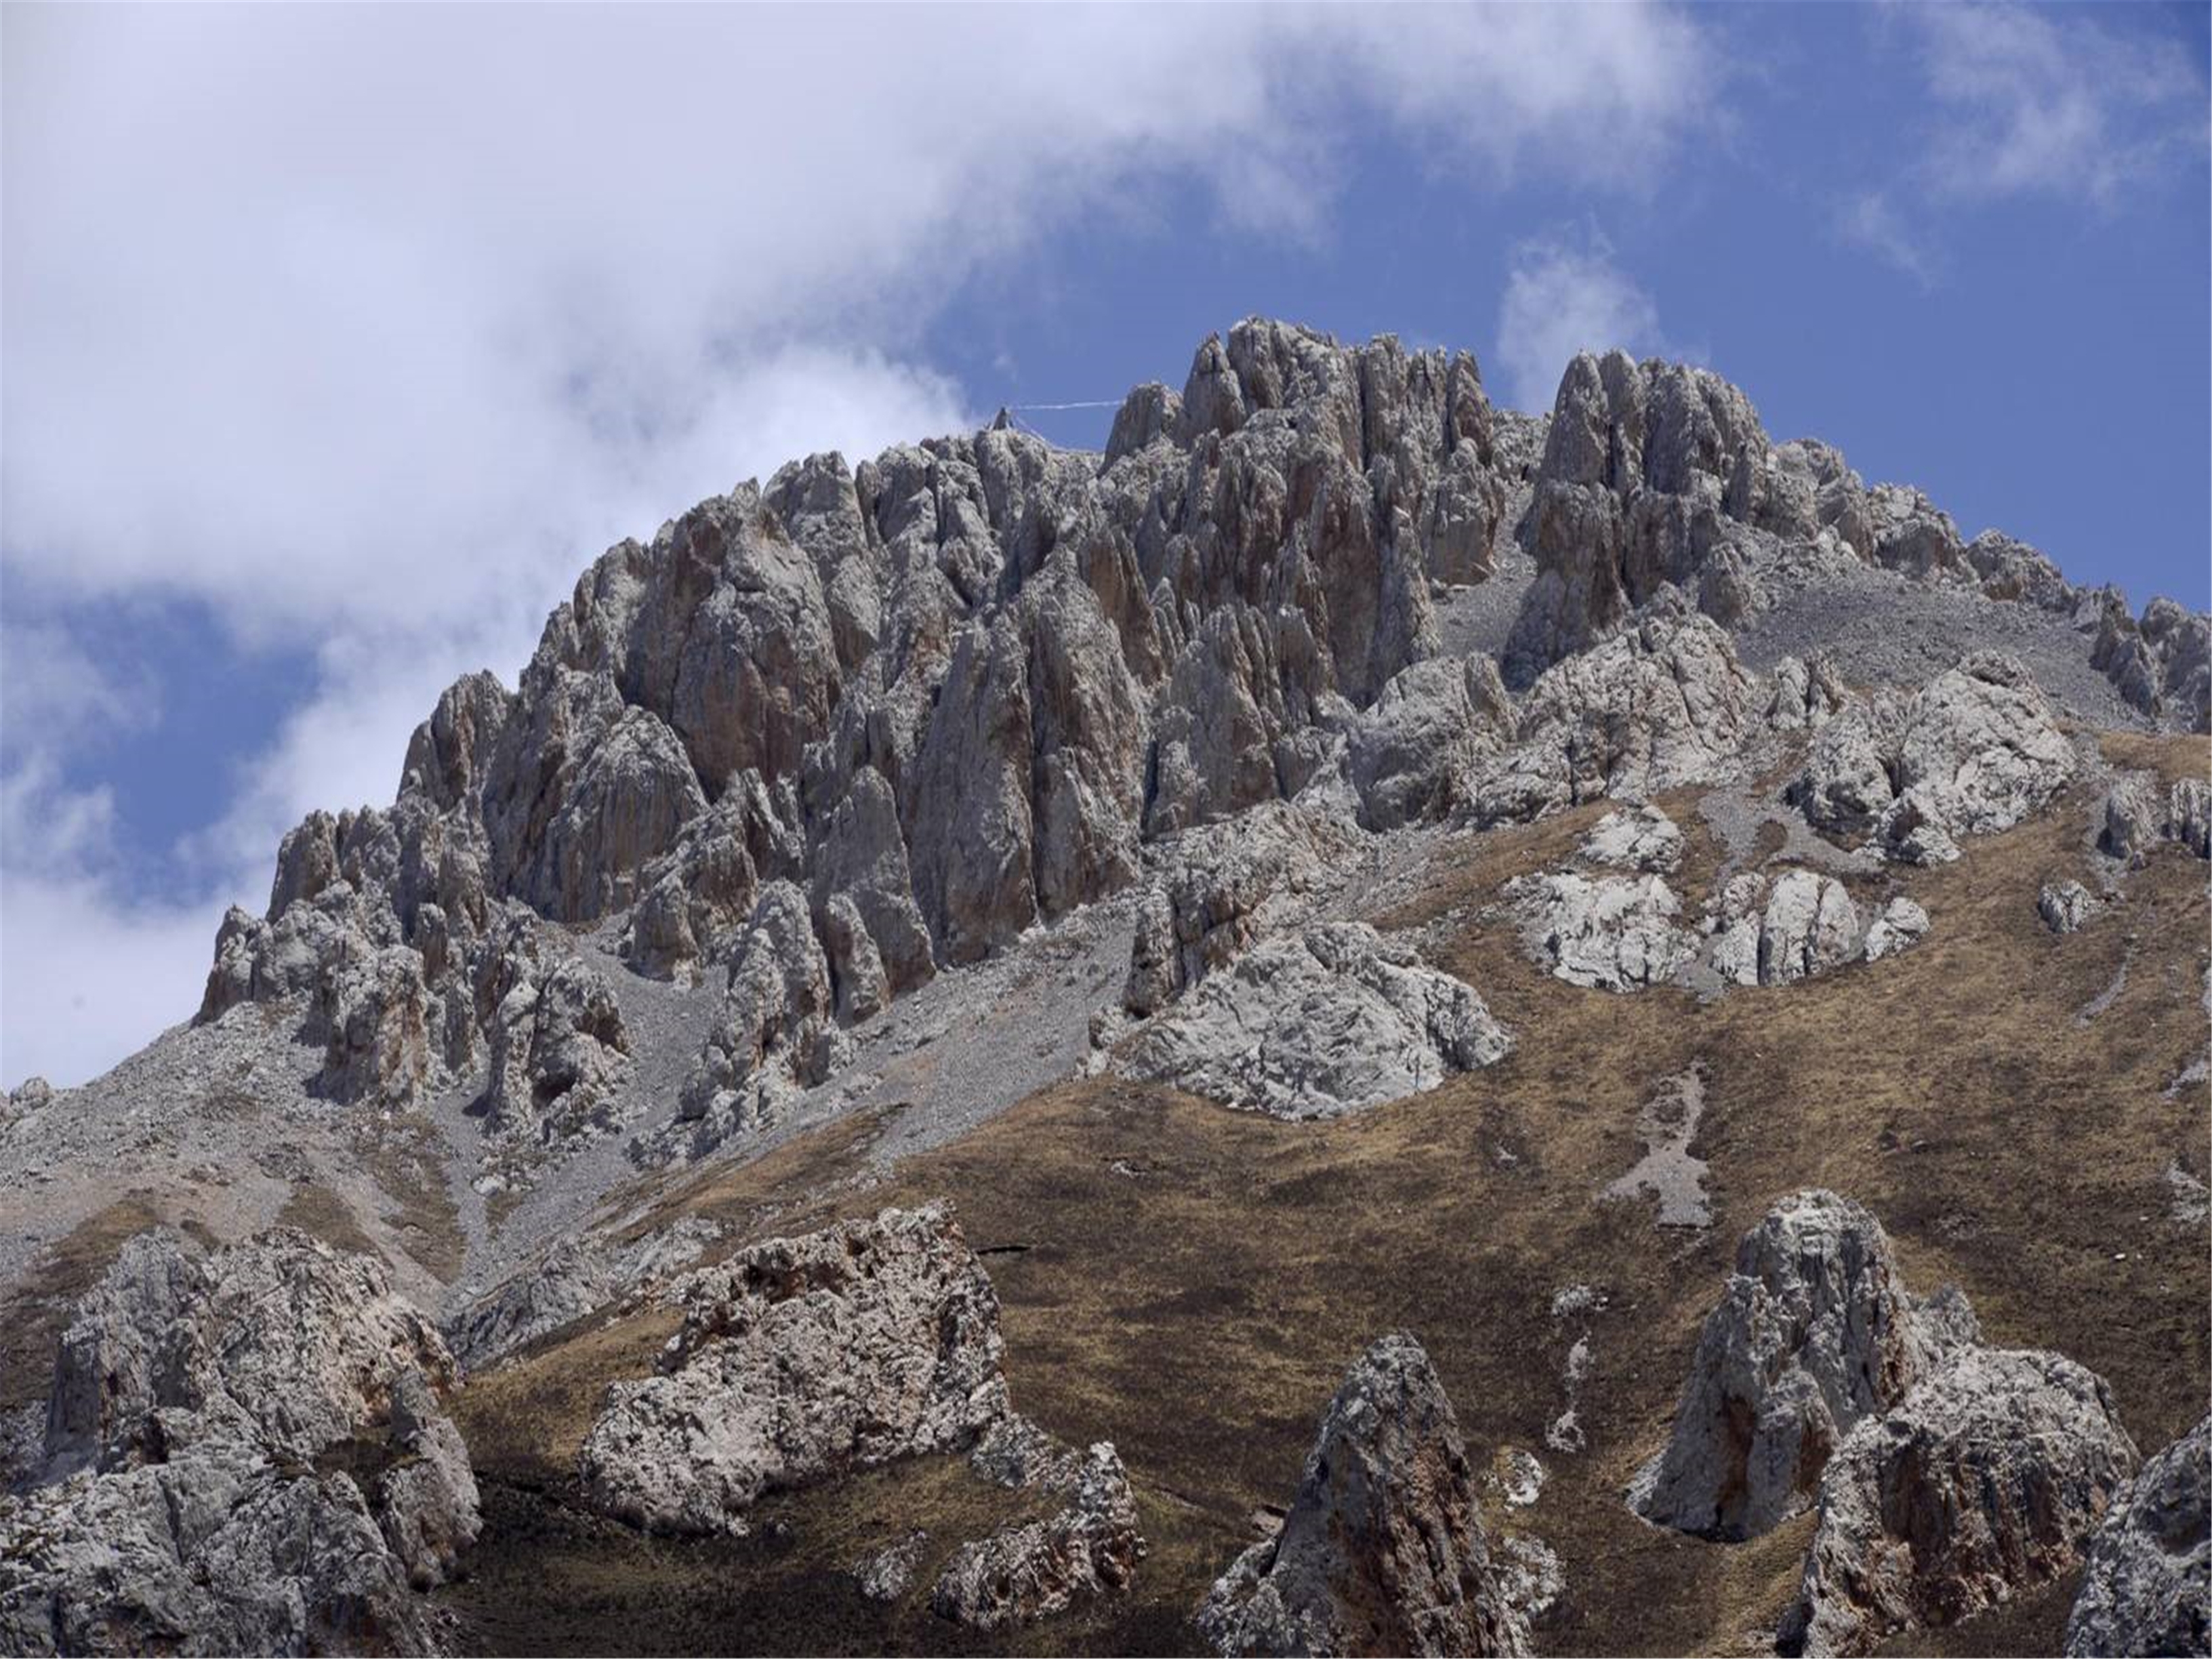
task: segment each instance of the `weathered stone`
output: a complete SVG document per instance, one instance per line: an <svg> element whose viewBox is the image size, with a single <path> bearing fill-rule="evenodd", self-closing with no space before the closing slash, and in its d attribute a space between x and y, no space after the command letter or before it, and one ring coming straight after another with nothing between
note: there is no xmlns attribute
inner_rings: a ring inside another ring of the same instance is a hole
<svg viewBox="0 0 2212 1659"><path fill-rule="evenodd" d="M2166 1449L2146 1462L2124 1494L2117 1498L2090 1542L2082 1583L2069 1620L2064 1650L2074 1656L2201 1654L2212 1650L2212 1417L2209 1417Z"/></svg>
<svg viewBox="0 0 2212 1659"><path fill-rule="evenodd" d="M732 1133L755 1130L777 1119L791 1096L826 1079L842 1050L830 966L813 929L805 899L793 884L778 881L763 890L750 923L735 951L722 1010L681 1091L681 1121L700 1125L701 1145L711 1145Z"/></svg>
<svg viewBox="0 0 2212 1659"><path fill-rule="evenodd" d="M1474 1472L1449 1399L1425 1352L1411 1335L1381 1339L1350 1369L1327 1411L1291 1505L1277 1535L1247 1550L1215 1583L1198 1614L1200 1628L1216 1651L1227 1655L1501 1655L1528 1652L1527 1630L1507 1601L1480 1518Z"/></svg>
<svg viewBox="0 0 2212 1659"><path fill-rule="evenodd" d="M861 1595L869 1601L888 1604L900 1600L908 1591L929 1536L924 1529L911 1528L897 1541L866 1555L854 1564L850 1572Z"/></svg>
<svg viewBox="0 0 2212 1659"><path fill-rule="evenodd" d="M1820 1481L1817 1525L1795 1604L1784 1620L1778 1646L1814 1656L1863 1654L1895 1633L1950 1625L2074 1571L2106 1510L2121 1498L2139 1460L2101 1377L2054 1353L1964 1347L1882 1415L1864 1418L1836 1449Z"/></svg>
<svg viewBox="0 0 2212 1659"><path fill-rule="evenodd" d="M2084 925L2098 907L2095 899L2079 881L2068 880L2043 884L2038 896L2038 915L2053 933L2064 934L2073 933Z"/></svg>
<svg viewBox="0 0 2212 1659"><path fill-rule="evenodd" d="M1285 918L1353 853L1358 837L1330 817L1285 803L1270 801L1223 823L1185 832L1159 845L1161 875L1139 908L1124 1005L1137 1014L1154 1013L1209 974L1229 964L1273 923Z"/></svg>
<svg viewBox="0 0 2212 1659"><path fill-rule="evenodd" d="M921 1452L962 1450L1008 1411L995 1293L946 1206L938 1205L763 1243L684 1282L684 1324L660 1357L659 1376L615 1385L579 1456L579 1475L587 1498L610 1515L654 1532L744 1534L746 1511L759 1497Z"/></svg>
<svg viewBox="0 0 2212 1659"><path fill-rule="evenodd" d="M534 963L501 999L490 1027L490 1060L486 1097L493 1133L548 1143L567 1139L592 1123L610 1127L602 1115L625 1077L630 1042L613 994L604 977L580 956L569 953L543 967Z"/></svg>
<svg viewBox="0 0 2212 1659"><path fill-rule="evenodd" d="M1705 1322L1668 1445L1632 1494L1634 1505L1648 1520L1702 1535L1735 1540L1760 1535L1808 1506L1828 1460L1855 1425L1892 1407L1975 1329L1963 1298L1950 1291L1924 1307L1908 1293L1897 1271L1888 1241L1876 1219L1858 1204L1816 1188L1783 1198L1742 1239L1724 1296Z"/></svg>
<svg viewBox="0 0 2212 1659"><path fill-rule="evenodd" d="M1899 894L1890 898L1867 927L1863 944L1863 956L1868 962L1878 961L1913 947L1925 936L1932 924L1924 908L1910 898Z"/></svg>
<svg viewBox="0 0 2212 1659"><path fill-rule="evenodd" d="M1049 1518L1008 1526L983 1540L965 1543L949 1559L933 1590L932 1607L940 1616L987 1632L1011 1628L1063 1611L1083 1595L1127 1590L1146 1546L1139 1530L1135 1501L1121 1462L1110 1443L1092 1445L1073 1474L1069 1503Z"/></svg>
<svg viewBox="0 0 2212 1659"><path fill-rule="evenodd" d="M197 1260L163 1234L140 1235L79 1306L59 1345L48 1410L43 1478L0 1511L0 1644L11 1651L434 1651L439 1627L411 1592L443 1583L478 1532L478 1498L465 1445L438 1402L456 1381L451 1358L428 1322L393 1296L379 1267L282 1230Z"/></svg>
<svg viewBox="0 0 2212 1659"><path fill-rule="evenodd" d="M1348 771L1361 803L1361 822L1370 830L1386 830L1442 816L1461 803L1463 777L1478 756L1498 751L1510 737L1514 720L1511 705L1492 661L1480 656L1467 659L1437 658L1411 665L1389 680L1374 702L1352 722L1348 731Z"/></svg>
<svg viewBox="0 0 2212 1659"><path fill-rule="evenodd" d="M2007 830L2036 811L2071 779L2075 765L2074 752L2032 678L2016 660L1984 652L1939 676L1907 701L1855 704L1817 731L1790 795L1816 827L1846 835L1872 835L1890 855L1920 864L1957 857L1956 839Z"/></svg>
<svg viewBox="0 0 2212 1659"><path fill-rule="evenodd" d="M1596 823L1577 848L1577 857L1585 862L1620 869L1650 872L1672 872L1680 861L1684 844L1681 831L1664 812L1646 803L1610 811Z"/></svg>
<svg viewBox="0 0 2212 1659"><path fill-rule="evenodd" d="M1295 936L1267 939L1206 980L1130 1038L1114 1056L1115 1069L1133 1079L1164 1083L1236 1107L1293 1119L1334 1116L1436 1088L1449 1073L1494 1064L1511 1042L1468 986L1424 965L1410 949L1390 945L1365 924L1341 923L1312 927Z"/></svg>
<svg viewBox="0 0 2212 1659"><path fill-rule="evenodd" d="M1694 940L1675 924L1680 901L1659 875L1589 877L1565 872L1516 878L1502 890L1520 915L1522 937L1531 956L1569 984L1620 992L1668 982L1694 952Z"/></svg>

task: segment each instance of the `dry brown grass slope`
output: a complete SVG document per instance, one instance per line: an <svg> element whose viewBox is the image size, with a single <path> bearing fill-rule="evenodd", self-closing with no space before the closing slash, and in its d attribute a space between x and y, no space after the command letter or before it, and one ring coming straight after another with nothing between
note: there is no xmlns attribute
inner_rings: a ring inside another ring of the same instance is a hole
<svg viewBox="0 0 2212 1659"><path fill-rule="evenodd" d="M1708 1005L1669 990L1623 998L1565 987L1523 959L1507 921L1479 915L1508 877L1557 861L1601 808L1493 836L1440 869L1399 925L1464 912L1434 955L1474 984L1522 1042L1508 1061L1422 1097L1335 1124L1286 1125L1106 1079L1052 1089L877 1185L864 1178L865 1133L844 1126L763 1167L702 1178L674 1199L765 1233L946 1194L975 1246L1026 1245L988 1258L1002 1300L1016 1403L1067 1438L1115 1441L1140 1487L1152 1550L1128 1599L1033 1628L998 1646L1129 1652L1194 1646L1189 1610L1250 1534L1254 1506L1287 1500L1321 1410L1349 1358L1380 1331L1411 1328L1435 1355L1472 1446L1536 1448L1553 1475L1538 1505L1510 1517L1559 1551L1569 1587L1535 1634L1545 1652L1734 1652L1758 1644L1794 1587L1806 1522L1749 1546L1720 1547L1648 1528L1626 1510L1620 1489L1664 1437L1698 1324L1719 1290L1736 1238L1780 1192L1820 1183L1862 1199L1889 1226L1913 1285L1963 1285L1993 1342L2059 1348L2112 1379L2125 1423L2146 1449L2162 1444L2203 1412L2212 1330L2205 1227L2171 1219L2164 1175L2172 1162L2206 1176L2207 1092L2164 1093L2205 1042L2206 866L2172 849L2130 881L2127 901L2062 939L2035 916L2039 883L2080 870L2089 800L2078 795L1945 869L1900 874L1935 923L1917 951L1785 989L1736 992ZM781 1502L787 1538L708 1546L636 1540L563 1506L568 1462L606 1381L647 1370L669 1320L653 1313L550 1340L470 1389L461 1419L497 1497L476 1578L454 1600L486 1646L716 1650L938 1648L972 1644L927 1613L924 1588L889 1613L867 1607L837 1572L856 1538L926 1525L942 1550L986 1518L972 1482L940 1462ZM1699 1235L1659 1232L1650 1202L1600 1203L1598 1191L1638 1160L1637 1110L1656 1084L1696 1061L1708 1076L1706 1116L1692 1151L1710 1162L1715 1225ZM2069 1600L2063 1588L1922 1644L1956 1651L2050 1650ZM1593 1361L1575 1401L1589 1445L1573 1455L1543 1449L1571 1343L1587 1332ZM2114 759L2202 775L2203 740L2127 741ZM1720 854L1678 800L1696 890ZM1589 1285L1604 1305L1585 1317L1554 1318L1556 1291ZM2127 982L2100 1017L2076 1022L2127 962Z"/></svg>

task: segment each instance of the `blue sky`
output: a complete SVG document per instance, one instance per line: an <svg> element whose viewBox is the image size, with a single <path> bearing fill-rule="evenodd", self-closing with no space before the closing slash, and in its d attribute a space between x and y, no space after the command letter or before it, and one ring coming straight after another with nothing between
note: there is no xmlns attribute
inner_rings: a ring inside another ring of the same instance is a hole
<svg viewBox="0 0 2212 1659"><path fill-rule="evenodd" d="M513 679L544 616L600 547L809 448L868 452L1020 404L1109 399L1146 378L1179 384L1197 341L1249 312L1473 349L1502 402L1544 404L1567 354L1584 344L1696 358L1746 387L1774 435L1826 437L1868 477L1919 483L1972 532L1995 525L2045 548L2075 577L2208 604L2208 14L2203 6L1012 10L9 9L5 9L0 349L0 1080L80 1080L191 1010L223 903L263 903L276 836L309 807L389 799L408 730L454 674L484 665ZM1108 410L1027 415L1060 441L1099 442Z"/></svg>

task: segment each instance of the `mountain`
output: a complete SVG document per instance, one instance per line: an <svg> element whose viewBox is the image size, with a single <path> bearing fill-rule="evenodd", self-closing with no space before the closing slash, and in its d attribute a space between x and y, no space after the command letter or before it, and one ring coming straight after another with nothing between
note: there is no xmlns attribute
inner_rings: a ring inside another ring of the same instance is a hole
<svg viewBox="0 0 2212 1659"><path fill-rule="evenodd" d="M816 455L605 552L555 611L515 690L482 672L456 682L411 738L392 805L310 817L283 840L266 912L225 919L198 1015L83 1089L22 1088L0 1111L5 1298L0 1647L45 1648L1520 1651L2057 1648L2087 1559L2082 1641L2155 1642L2212 1562L2170 1525L2207 1391L2208 619L2073 585L2039 551L1855 472L1825 443L1771 441L1743 393L1703 368L1582 356L1544 417L1493 406L1473 358L1250 319L1199 348L1183 386L1133 390L1103 453L1055 449L1011 421L861 462ZM368 1310L398 1333L374 1362L345 1360ZM328 1377L299 1422L281 1378Z"/></svg>

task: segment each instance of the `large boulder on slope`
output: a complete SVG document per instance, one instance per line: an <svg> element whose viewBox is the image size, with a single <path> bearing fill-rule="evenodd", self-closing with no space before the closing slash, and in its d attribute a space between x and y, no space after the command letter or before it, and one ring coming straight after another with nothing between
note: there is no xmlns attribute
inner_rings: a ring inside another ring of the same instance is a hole
<svg viewBox="0 0 2212 1659"><path fill-rule="evenodd" d="M1974 1334L1971 1313L1954 1292L1923 1306L1906 1291L1881 1224L1860 1205L1826 1190L1810 1189L1782 1198L1741 1240L1724 1296L1705 1320L1667 1447L1639 1482L1633 1504L1648 1520L1701 1535L1733 1540L1759 1536L1809 1505L1828 1459L1855 1425L1893 1407L1957 1345Z"/></svg>
<svg viewBox="0 0 2212 1659"><path fill-rule="evenodd" d="M444 1582L479 1530L478 1497L465 1447L440 1404L456 1382L453 1364L432 1326L393 1295L380 1267L286 1230L199 1258L157 1233L131 1240L100 1285L82 1301L58 1348L40 1477L0 1507L0 1647L12 1652L247 1651L269 1653L438 1651L443 1625L416 1593Z"/></svg>
<svg viewBox="0 0 2212 1659"><path fill-rule="evenodd" d="M1236 1107L1291 1119L1331 1117L1433 1089L1452 1073L1481 1068L1504 1057L1511 1042L1470 987L1424 964L1411 949L1389 944L1364 923L1335 923L1267 939L1204 981L1122 1044L1111 1063L1124 1076L1169 1085Z"/></svg>
<svg viewBox="0 0 2212 1659"><path fill-rule="evenodd" d="M1527 1628L1510 1606L1480 1518L1474 1470L1449 1399L1428 1356L1417 1340L1403 1333L1378 1340L1351 1367L1325 1413L1292 1503L1276 1536L1246 1550L1212 1587L1197 1616L1200 1628L1216 1651L1226 1655L1509 1655L1529 1652Z"/></svg>
<svg viewBox="0 0 2212 1659"><path fill-rule="evenodd" d="M2082 1582L2068 1623L2064 1650L2073 1656L2191 1655L2212 1651L2212 1415L2145 1463L2124 1496L2113 1504L2090 1542Z"/></svg>
<svg viewBox="0 0 2212 1659"><path fill-rule="evenodd" d="M587 1500L618 1519L657 1533L744 1534L747 1511L759 1497L921 1453L964 1449L1008 1412L996 1293L945 1205L841 1223L817 1233L766 1242L683 1282L684 1322L649 1379L615 1383L579 1455L578 1474Z"/></svg>
<svg viewBox="0 0 2212 1659"><path fill-rule="evenodd" d="M1784 1619L1778 1643L1784 1651L1812 1655L1862 1655L1897 1633L1954 1624L2075 1571L2106 1512L2121 1498L2139 1461L2102 1378L2057 1354L1965 1346L1883 1415L1863 1419L1836 1450L1820 1481L1818 1522L1794 1605Z"/></svg>

